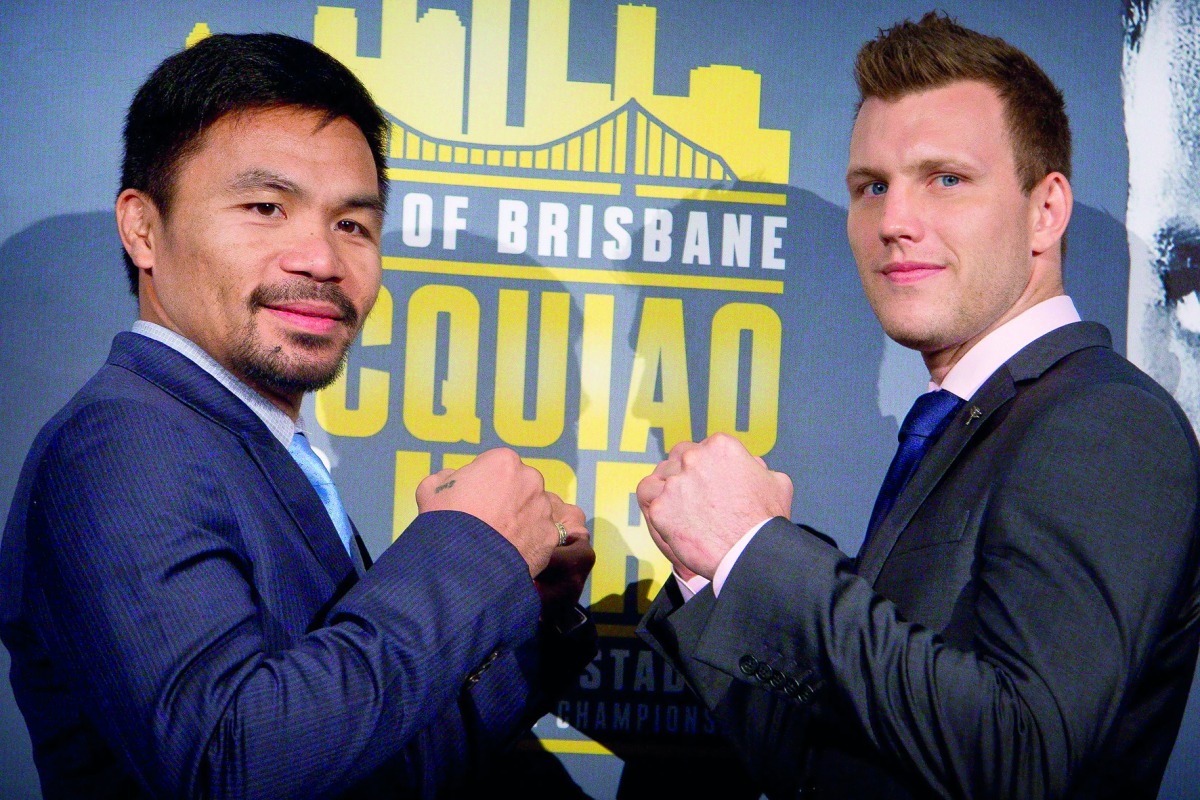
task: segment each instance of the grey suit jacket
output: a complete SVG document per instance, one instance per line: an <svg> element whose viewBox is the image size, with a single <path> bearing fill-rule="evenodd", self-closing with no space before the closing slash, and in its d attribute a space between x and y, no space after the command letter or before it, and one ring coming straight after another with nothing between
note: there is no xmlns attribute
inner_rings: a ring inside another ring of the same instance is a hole
<svg viewBox="0 0 1200 800"><path fill-rule="evenodd" d="M1200 622L1198 571L1200 453L1187 419L1165 391L1114 352L1103 326L1078 322L1048 334L1022 350L984 384L930 451L889 514L855 561L812 532L778 518L763 528L738 560L717 600L709 587L684 605L671 581L644 619L639 633L686 674L771 797L1154 797L1176 736L1195 668Z"/></svg>

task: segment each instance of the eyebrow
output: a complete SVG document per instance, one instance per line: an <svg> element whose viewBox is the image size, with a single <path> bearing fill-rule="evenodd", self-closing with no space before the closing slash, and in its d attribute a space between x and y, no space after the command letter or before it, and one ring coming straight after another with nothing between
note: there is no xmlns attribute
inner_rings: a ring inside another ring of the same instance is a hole
<svg viewBox="0 0 1200 800"><path fill-rule="evenodd" d="M240 193L258 190L272 190L303 197L304 192L295 182L277 173L260 169L251 169L238 174L229 184L230 190Z"/></svg>
<svg viewBox="0 0 1200 800"><path fill-rule="evenodd" d="M845 178L847 184L864 180L883 180L883 176L878 171L864 167L860 167L848 171Z"/></svg>
<svg viewBox="0 0 1200 800"><path fill-rule="evenodd" d="M347 198L340 206L347 210L365 210L373 213L382 218L385 214L385 206L383 200L377 195L360 195Z"/></svg>
<svg viewBox="0 0 1200 800"><path fill-rule="evenodd" d="M917 163L916 170L919 174L925 174L937 172L962 172L974 174L979 172L978 167L974 166L969 162L955 158L927 158Z"/></svg>

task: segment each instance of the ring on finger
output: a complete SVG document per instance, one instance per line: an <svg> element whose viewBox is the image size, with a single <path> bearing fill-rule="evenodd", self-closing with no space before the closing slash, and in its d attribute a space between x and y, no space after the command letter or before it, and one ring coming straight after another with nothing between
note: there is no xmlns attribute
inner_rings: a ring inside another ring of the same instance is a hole
<svg viewBox="0 0 1200 800"><path fill-rule="evenodd" d="M558 533L558 546L566 546L568 542L568 534L565 525L561 522L555 521L554 524L556 526Z"/></svg>

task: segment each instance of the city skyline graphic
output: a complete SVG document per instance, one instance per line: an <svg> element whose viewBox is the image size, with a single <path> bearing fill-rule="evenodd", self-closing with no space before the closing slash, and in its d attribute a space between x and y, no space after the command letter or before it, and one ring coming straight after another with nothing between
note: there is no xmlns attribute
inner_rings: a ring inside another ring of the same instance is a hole
<svg viewBox="0 0 1200 800"><path fill-rule="evenodd" d="M625 4L616 7L616 42L612 84L568 79L570 0L528 0L524 98L510 98L512 0L473 0L469 29L454 10L431 8L418 15L418 0L382 0L379 56L360 56L356 9L319 5L314 20L313 42L347 65L363 82L392 122L391 161L393 177L417 177L430 182L473 185L472 175L507 178L505 184L521 183L521 173L569 178L569 182L534 179L523 188L619 194L622 181L635 181L639 195L686 197L688 188L729 187L736 183L788 184L791 131L760 127L761 75L739 66L716 64L691 69L687 96L655 94L656 7ZM509 102L523 103L523 124L510 124Z"/></svg>

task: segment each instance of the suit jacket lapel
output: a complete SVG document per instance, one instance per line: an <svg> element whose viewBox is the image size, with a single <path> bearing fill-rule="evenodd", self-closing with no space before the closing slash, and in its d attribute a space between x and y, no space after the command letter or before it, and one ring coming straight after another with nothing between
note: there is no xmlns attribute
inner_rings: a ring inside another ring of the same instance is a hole
<svg viewBox="0 0 1200 800"><path fill-rule="evenodd" d="M1015 395L1015 388L1007 369L1003 367L988 379L972 399L961 408L921 462L917 470L871 538L859 559L858 573L870 582L874 582L900 535L932 491L966 446L982 429L990 416Z"/></svg>
<svg viewBox="0 0 1200 800"><path fill-rule="evenodd" d="M302 533L310 549L323 566L335 584L340 584L348 575L355 576L355 569L326 509L312 485L293 458L260 422L259 428L241 435L248 452L263 472Z"/></svg>
<svg viewBox="0 0 1200 800"><path fill-rule="evenodd" d="M265 476L301 533L314 556L323 566L334 585L341 583L349 572L352 576L355 570L327 512L309 481L290 455L253 411L214 378L190 360L166 345L133 333L121 333L115 338L108 363L129 370L153 383L202 415L228 430L241 440L248 454Z"/></svg>
<svg viewBox="0 0 1200 800"><path fill-rule="evenodd" d="M1029 344L993 374L961 409L921 462L916 472L858 557L858 573L869 582L874 582L903 531L969 442L984 429L989 418L1017 394L1017 383L1038 378L1048 369L1067 355L1087 347L1112 345L1107 329L1096 323L1074 323L1055 330Z"/></svg>

